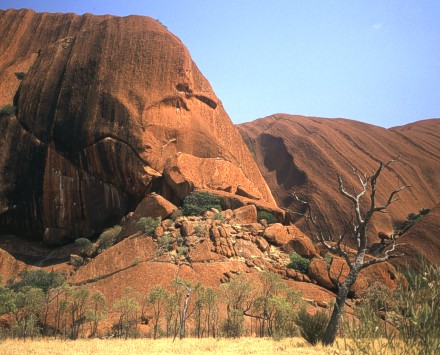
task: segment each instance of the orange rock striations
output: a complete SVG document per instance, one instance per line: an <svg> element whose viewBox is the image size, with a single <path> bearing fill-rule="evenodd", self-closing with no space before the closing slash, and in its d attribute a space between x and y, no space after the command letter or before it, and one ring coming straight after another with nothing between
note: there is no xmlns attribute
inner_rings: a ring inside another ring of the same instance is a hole
<svg viewBox="0 0 440 355"><path fill-rule="evenodd" d="M179 152L207 161L208 170L197 172L201 181L204 174L211 174L211 159L218 159L231 173L215 184L235 186L235 192L248 193L275 207L273 198L253 159L208 82L199 71L185 46L159 22L150 18L137 16L125 17L38 13L28 10L8 10L0 13L1 59L0 106L9 104L17 107L16 115L1 119L0 130L3 138L0 145L0 227L23 235L40 236L49 243L61 242L73 236L91 236L118 222L128 211L132 211L148 192L157 190L173 202L174 191L166 186L162 174L168 158ZM17 79L16 72L25 72L23 80Z"/></svg>
<svg viewBox="0 0 440 355"><path fill-rule="evenodd" d="M302 210L290 193L295 192L303 199L307 200L313 204L319 219L328 235L340 235L341 220L350 221L352 205L338 191L337 173L341 175L345 185L349 190L353 187L359 190L360 186L356 176L352 174L353 168L367 174L376 169L380 161L386 162L399 157L399 161L381 175L378 181L377 195L378 203L384 203L389 194L400 184L411 184L412 188L406 189L399 194L399 200L390 206L387 214L376 214L369 227L370 243L379 242L378 232L392 234L395 222L404 220L409 213L435 206L440 200L440 119L434 119L421 121L404 126L387 129L359 122L343 119L329 119L277 114L248 123L237 125L246 143L252 152L261 171L272 191L279 206L290 209L295 212ZM300 220L296 223L304 232L308 233L304 221Z"/></svg>

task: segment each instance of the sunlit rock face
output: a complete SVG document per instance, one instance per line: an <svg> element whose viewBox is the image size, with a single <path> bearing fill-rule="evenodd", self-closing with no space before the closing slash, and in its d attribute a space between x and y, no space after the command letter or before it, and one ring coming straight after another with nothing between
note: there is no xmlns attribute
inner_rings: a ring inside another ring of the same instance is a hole
<svg viewBox="0 0 440 355"><path fill-rule="evenodd" d="M423 120L404 126L387 129L360 122L344 119L331 119L277 114L237 126L246 143L250 148L279 206L298 212L305 208L294 199L293 191L301 198L311 202L326 236L339 236L342 231L343 222L350 222L353 218L353 204L339 193L337 175L341 175L347 190L352 192L354 188L360 191L361 185L353 170L369 175L378 168L380 161L385 162L398 158L398 161L382 172L378 180L376 198L377 204L384 204L392 191L403 184L413 185L399 193L398 200L387 209L389 213L376 213L369 226L368 233L370 244L380 242L378 232L392 233L396 222L403 221L409 213L416 212L423 208L431 208L440 202L440 119ZM296 224L306 233L310 233L303 218L297 217ZM366 194L361 204L366 208L370 194ZM346 239L352 246L356 245L355 240Z"/></svg>
<svg viewBox="0 0 440 355"><path fill-rule="evenodd" d="M0 106L15 105L17 114L0 118L1 141L0 146L0 229L41 238L50 243L58 243L72 237L93 235L114 224L129 211L133 210L146 194L152 191L170 193L161 176L168 158L180 152L200 158L218 158L240 169L251 190L259 192L258 198L272 205L274 200L253 159L208 82L200 72L181 41L156 20L138 16L124 17L38 13L28 10L0 11L0 56ZM15 73L26 73L21 81Z"/></svg>

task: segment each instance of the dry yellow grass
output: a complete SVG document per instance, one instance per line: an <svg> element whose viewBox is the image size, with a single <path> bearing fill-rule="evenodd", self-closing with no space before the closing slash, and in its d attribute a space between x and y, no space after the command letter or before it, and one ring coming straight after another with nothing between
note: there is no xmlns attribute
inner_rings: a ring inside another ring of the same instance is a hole
<svg viewBox="0 0 440 355"><path fill-rule="evenodd" d="M313 347L300 338L291 338L278 341L262 338L242 338L238 339L185 339L181 341L176 338L175 343L170 339L149 340L151 339L121 340L117 339L105 340L94 339L90 340L67 341L48 339L29 341L6 340L0 343L0 354L6 355L55 354L76 354L80 355L87 354L198 354L257 354L329 354L340 353L334 348L324 348L320 346Z"/></svg>

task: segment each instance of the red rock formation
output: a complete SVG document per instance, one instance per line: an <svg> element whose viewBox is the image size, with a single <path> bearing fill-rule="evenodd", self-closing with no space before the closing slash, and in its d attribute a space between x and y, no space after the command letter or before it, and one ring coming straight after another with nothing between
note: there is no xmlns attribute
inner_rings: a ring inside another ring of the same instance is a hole
<svg viewBox="0 0 440 355"><path fill-rule="evenodd" d="M402 257L392 259L393 264L401 267L405 267L408 265L414 267L418 267L420 264L422 256L430 263L439 266L440 264L440 205L436 205L426 216L423 216L417 223L401 236L396 241L398 254L403 253Z"/></svg>
<svg viewBox="0 0 440 355"><path fill-rule="evenodd" d="M90 236L115 223L136 206L149 191L163 192L168 198L172 190L164 184L161 176L166 160L179 151L199 158L218 159L234 173L233 181L215 181L219 184L235 186L234 193L249 194L275 207L274 200L253 159L208 82L202 75L179 39L158 22L150 18L135 16L124 17L63 14L39 14L29 10L9 10L0 12L0 75L0 106L13 103L17 108L16 116L1 119L0 130L2 136L0 162L0 228L34 236L42 234L47 242L61 241L70 236ZM23 81L18 80L14 73L20 71L27 72ZM236 185L243 184L244 192ZM196 172L203 176L204 170Z"/></svg>
<svg viewBox="0 0 440 355"><path fill-rule="evenodd" d="M398 162L382 173L378 181L378 202L383 203L390 192L400 184L404 183L413 185L412 189L406 189L399 194L399 201L391 205L388 214L378 214L373 219L368 232L371 242L378 242L378 232L392 233L394 221L404 220L409 213L432 207L440 201L440 120L436 119L421 121L404 126L387 129L359 122L342 119L328 119L278 114L237 126L253 154L279 205L297 211L301 208L290 195L294 190L300 197L309 201L316 206L315 210L328 235L340 235L341 217L347 220L351 218L351 203L340 195L338 188L336 174L341 174L347 188L355 187L359 188L358 178L351 173L353 167L362 172L369 173L378 167L379 161L385 161L401 156ZM299 226L307 233L304 222L299 221Z"/></svg>

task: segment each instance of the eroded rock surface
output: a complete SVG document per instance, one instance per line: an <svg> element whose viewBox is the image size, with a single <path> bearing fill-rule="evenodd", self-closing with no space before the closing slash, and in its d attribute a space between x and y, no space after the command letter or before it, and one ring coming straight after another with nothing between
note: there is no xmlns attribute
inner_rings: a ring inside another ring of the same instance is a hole
<svg viewBox="0 0 440 355"><path fill-rule="evenodd" d="M234 194L255 198L275 207L274 200L253 159L208 82L199 71L185 46L159 22L147 17L133 16L125 17L38 13L28 10L0 11L0 50L2 54L0 61L0 105L14 105L17 109L16 116L2 117L0 124L1 139L0 172L0 227L23 235L42 236L48 243L58 243L70 238L91 236L116 223L131 210L151 191L162 193L174 203L183 196L165 184L162 175L166 161L179 152L200 160L203 164L191 167L197 169L194 184L230 188ZM16 72L25 72L24 80L17 79ZM224 174L215 177L214 170Z"/></svg>
<svg viewBox="0 0 440 355"><path fill-rule="evenodd" d="M341 220L350 221L353 205L338 192L337 174L341 175L347 190L360 189L358 178L352 172L354 168L363 173L369 174L379 166L379 161L385 162L400 157L399 161L383 172L378 180L376 197L379 204L384 203L392 191L402 184L411 184L412 187L399 193L399 200L390 206L387 214L376 214L370 223L368 231L370 243L379 242L378 232L393 233L394 222L404 220L409 213L416 213L423 208L431 208L440 202L440 119L425 120L399 127L387 129L360 122L343 119L331 119L277 114L237 126L246 143L254 153L255 159L272 191L279 206L290 209L295 212L304 212L303 208L292 195L293 191L302 199L309 201L314 206L317 217L323 228L326 235L336 237L342 233ZM304 232L308 231L304 220L294 221Z"/></svg>

